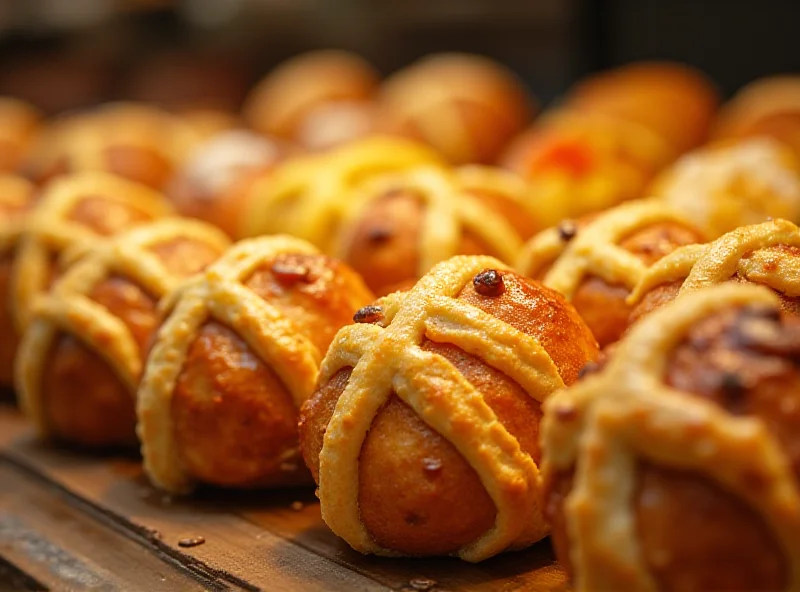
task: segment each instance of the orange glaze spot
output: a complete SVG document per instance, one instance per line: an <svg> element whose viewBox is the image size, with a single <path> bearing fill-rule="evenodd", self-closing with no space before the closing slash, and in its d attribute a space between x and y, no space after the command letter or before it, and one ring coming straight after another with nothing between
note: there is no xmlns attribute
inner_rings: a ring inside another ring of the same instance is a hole
<svg viewBox="0 0 800 592"><path fill-rule="evenodd" d="M584 177L590 173L594 165L594 159L590 147L583 143L563 141L554 143L540 152L529 164L529 171L534 172L540 172L547 169L556 169L561 170L574 177Z"/></svg>

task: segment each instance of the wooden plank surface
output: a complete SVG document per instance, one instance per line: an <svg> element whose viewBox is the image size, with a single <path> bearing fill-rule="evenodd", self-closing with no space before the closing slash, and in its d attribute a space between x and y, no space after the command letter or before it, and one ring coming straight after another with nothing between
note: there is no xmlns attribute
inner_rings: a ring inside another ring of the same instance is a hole
<svg viewBox="0 0 800 592"><path fill-rule="evenodd" d="M340 590L355 591L402 590L471 591L539 592L567 590L566 576L555 562L547 540L525 551L505 554L473 566L455 559L391 559L361 556L332 534L322 522L317 501L310 489L270 492L236 492L206 489L187 499L173 499L149 487L137 459L88 456L47 446L35 440L18 414L7 408L0 411L0 555L12 571L30 579L25 589L63 588L62 575L79 573L95 587L74 585L75 589L121 590L132 585L147 590ZM191 548L179 547L178 540L201 535L206 542ZM38 545L45 551L38 553L24 551Z"/></svg>

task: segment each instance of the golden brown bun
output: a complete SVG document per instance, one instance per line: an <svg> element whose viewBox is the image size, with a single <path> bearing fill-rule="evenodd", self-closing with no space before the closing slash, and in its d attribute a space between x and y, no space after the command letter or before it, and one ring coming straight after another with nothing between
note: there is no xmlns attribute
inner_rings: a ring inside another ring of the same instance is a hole
<svg viewBox="0 0 800 592"><path fill-rule="evenodd" d="M40 185L60 174L84 171L105 171L157 189L162 189L196 145L202 138L195 129L179 117L149 106L132 103L110 103L87 112L68 116L55 122L41 134L25 167L26 174Z"/></svg>
<svg viewBox="0 0 800 592"><path fill-rule="evenodd" d="M411 284L429 270L437 262L459 254L476 255L487 254L507 261L514 257L523 239L528 237L540 226L530 205L527 187L520 179L490 167L463 167L451 172L430 169L412 169L395 177L382 179L365 189L358 199L369 200L344 224L338 254L364 277L369 287L378 295L385 295Z"/></svg>
<svg viewBox="0 0 800 592"><path fill-rule="evenodd" d="M281 464L297 460L286 457L297 445L296 425L298 413L290 395L281 381L235 332L213 321L204 326L200 335L191 346L172 399L175 438L186 468L198 481L233 487L258 487L305 482L304 471L287 480L286 468ZM262 298L274 304L295 322L320 351L324 352L338 329L351 321L354 312L350 292L361 289L358 277L340 262L321 255L279 255L257 271L244 283ZM308 279L299 280L281 275L281 269L304 270Z"/></svg>
<svg viewBox="0 0 800 592"><path fill-rule="evenodd" d="M169 309L153 347L139 394L139 430L147 472L156 485L173 492L186 492L197 482L240 488L292 486L310 481L299 455L296 428L298 407L312 392L321 357L339 328L350 321L357 308L372 298L359 276L343 263L316 252L308 243L287 237L267 237L240 242L203 275L173 294ZM209 308L196 316L197 306Z"/></svg>
<svg viewBox="0 0 800 592"><path fill-rule="evenodd" d="M770 218L782 218L794 221L800 220L800 162L789 147L769 137L761 136L736 140L729 140L710 144L685 155L659 174L651 185L649 192L692 219L709 237L716 238L739 227L760 223Z"/></svg>
<svg viewBox="0 0 800 592"><path fill-rule="evenodd" d="M427 146L403 138L383 136L370 136L323 152L294 155L263 174L256 174L234 185L223 199L224 211L220 218L234 229L233 236L239 238L286 233L310 242L326 252L335 252L335 246L344 218L355 206L354 193L370 183L377 183L393 174L423 166L440 167L443 161Z"/></svg>
<svg viewBox="0 0 800 592"><path fill-rule="evenodd" d="M528 180L532 187L531 195L545 225L554 225L567 218L573 218L608 209L624 201L643 197L646 188L655 174L676 156L675 149L653 131L637 123L614 119L603 114L562 109L545 116L533 126L516 138L506 149L500 161L501 165Z"/></svg>
<svg viewBox="0 0 800 592"><path fill-rule="evenodd" d="M34 205L36 197L35 186L22 178L10 175L0 175L0 302L4 303L0 307L0 387L11 387L13 380L13 365L19 338L13 321L10 303L11 285L11 273L14 256L20 234L31 209Z"/></svg>
<svg viewBox="0 0 800 592"><path fill-rule="evenodd" d="M117 446L129 447L136 445L134 391L152 336L158 324L157 304L164 291L179 281L200 271L217 258L229 243L219 231L207 226L180 220L166 220L122 235L114 242L89 253L62 276L51 294L34 307L34 315L20 347L25 359L18 362L18 388L37 422L37 409L41 409L43 434L60 441L90 447ZM102 307L89 315L103 314L106 318L82 318L86 305ZM132 348L119 357L114 355L125 342ZM139 266L147 270L143 273L125 266Z"/></svg>
<svg viewBox="0 0 800 592"><path fill-rule="evenodd" d="M295 135L298 144L309 150L314 151L328 149L368 135L376 131L376 108L373 102L364 100L359 101L354 100L324 103L310 111L299 126Z"/></svg>
<svg viewBox="0 0 800 592"><path fill-rule="evenodd" d="M396 73L387 80L381 90L377 127L383 131L399 134L428 143L454 164L493 163L509 141L529 123L535 110L534 102L518 79L503 66L486 58L468 54L444 53L426 57Z"/></svg>
<svg viewBox="0 0 800 592"><path fill-rule="evenodd" d="M577 84L566 99L566 107L591 112L635 122L645 126L662 136L680 153L699 145L706 139L719 102L719 94L711 81L701 72L684 64L667 62L640 62L597 74Z"/></svg>
<svg viewBox="0 0 800 592"><path fill-rule="evenodd" d="M650 462L641 462L632 502L641 549L646 566L660 590L779 590L787 585L787 562L782 549L762 517L749 505L706 476ZM795 479L800 478L800 439L797 397L800 375L796 362L800 349L800 319L780 315L773 309L738 307L725 309L694 325L672 353L666 370L665 381L670 387L713 403L733 415L757 417L766 424L781 444L794 471ZM570 543L563 518L564 499L572 487L571 473L559 473L549 485L554 546L562 565L569 566ZM746 328L764 327L767 337L763 342Z"/></svg>
<svg viewBox="0 0 800 592"><path fill-rule="evenodd" d="M308 116L320 106L331 103L369 100L376 91L379 81L376 72L366 61L354 54L342 51L325 50L305 53L288 60L267 75L249 94L245 100L243 108L244 116L252 129L269 136L275 136L288 140L299 140L298 135Z"/></svg>
<svg viewBox="0 0 800 592"><path fill-rule="evenodd" d="M42 379L43 405L52 437L57 440L88 447L119 446L132 447L136 445L135 422L135 409L128 389L98 353L88 348L77 338L68 334L60 334L49 353ZM156 302L139 287L121 278L112 278L97 286L89 297L123 321L140 346L145 345L157 323Z"/></svg>
<svg viewBox="0 0 800 592"><path fill-rule="evenodd" d="M375 201L371 207L365 211L353 230L349 248L344 254L344 258L365 280L373 292L380 296L397 290L399 286L414 280L418 277L419 261L418 249L420 228L423 218L424 206L414 193L398 191L383 196Z"/></svg>
<svg viewBox="0 0 800 592"><path fill-rule="evenodd" d="M619 339L628 326L632 307L627 301L631 291L647 268L679 247L704 241L702 235L686 221L661 205L651 201L634 201L610 210L606 213L584 217L575 222L567 220L553 229L548 229L528 242L518 261L518 269L527 275L567 294L570 301L592 331L602 349ZM625 260L631 253L645 267L634 270Z"/></svg>
<svg viewBox="0 0 800 592"><path fill-rule="evenodd" d="M239 205L235 197L229 197L238 182L266 172L289 153L289 149L284 143L271 140L244 130L230 130L214 136L199 146L167 185L166 194L181 215L200 219L217 225L230 234L234 231L227 219L238 216Z"/></svg>
<svg viewBox="0 0 800 592"><path fill-rule="evenodd" d="M361 448L358 463L358 504L361 520L371 539L379 548L408 555L435 555L455 553L481 536L493 525L496 517L495 504L475 471L454 445L425 423L413 409L392 392L373 420ZM487 296L477 293L471 282L458 293L456 300L487 313L537 340L552 359L565 384L575 382L581 368L598 354L594 339L570 305L559 294L508 271L502 278L505 291L501 295ZM423 337L420 349L443 356L478 391L504 428L515 438L524 453L535 462L539 460L538 426L541 415L539 402L504 373L490 366L478 355L469 354L457 345L433 342ZM300 423L301 444L305 460L318 483L320 478L320 458L326 433L338 400L347 386L353 368L342 368L327 381L321 382L317 391L302 409Z"/></svg>
<svg viewBox="0 0 800 592"><path fill-rule="evenodd" d="M772 126L764 121L774 117L800 115L800 76L786 74L767 77L755 80L738 91L734 97L723 106L718 115L713 132L714 139L740 138L750 135L762 125ZM792 127L796 128L796 122Z"/></svg>
<svg viewBox="0 0 800 592"><path fill-rule="evenodd" d="M610 284L599 277L590 275L582 282L571 302L592 331L601 348L618 340L628 326L631 307L625 302L631 291L623 286ZM651 226L635 233L622 241L620 247L633 254L647 266L651 265L678 247L702 241L702 236L695 230L676 223L665 223Z"/></svg>
<svg viewBox="0 0 800 592"><path fill-rule="evenodd" d="M800 317L800 299L794 285L798 277L793 270L800 261L800 231L797 226L786 220L779 219L762 224L741 227L709 243L688 248L677 249L647 271L640 279L632 294L630 301L632 308L627 324L632 325L681 294L711 285L732 281L740 283L755 283L771 288L779 299L782 308L786 313Z"/></svg>
<svg viewBox="0 0 800 592"><path fill-rule="evenodd" d="M195 133L199 141L204 142L208 141L218 135L228 131L240 129L245 125L238 115L230 111L218 109L196 107L183 109L176 111L176 115L188 125Z"/></svg>
<svg viewBox="0 0 800 592"><path fill-rule="evenodd" d="M73 260L104 238L169 214L171 210L160 195L142 186L100 173L84 173L64 176L43 190L25 225L13 233L6 247L10 270L7 292L3 292L15 329L15 337L9 337L6 351L11 363L16 341L30 320L31 308L37 295L48 290L54 281Z"/></svg>
<svg viewBox="0 0 800 592"><path fill-rule="evenodd" d="M764 115L750 124L734 131L728 132L722 137L732 139L756 137L768 137L776 140L791 150L797 159L800 159L800 107L795 111L777 112Z"/></svg>
<svg viewBox="0 0 800 592"><path fill-rule="evenodd" d="M12 98L0 97L0 172L7 173L19 172L27 156L41 125L41 115L30 105Z"/></svg>

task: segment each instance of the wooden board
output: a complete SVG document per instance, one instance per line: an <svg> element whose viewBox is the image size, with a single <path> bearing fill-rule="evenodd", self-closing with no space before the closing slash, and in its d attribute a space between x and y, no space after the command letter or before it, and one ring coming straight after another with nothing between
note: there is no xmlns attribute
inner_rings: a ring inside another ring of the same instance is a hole
<svg viewBox="0 0 800 592"><path fill-rule="evenodd" d="M173 499L150 488L136 458L89 456L53 448L36 441L22 418L12 408L0 408L0 590L122 590L134 588L157 592L162 590L379 591L562 591L568 589L564 573L555 562L547 540L525 551L505 554L474 566L456 559L390 559L361 556L337 538L324 526L313 491L241 492L202 490L189 499ZM202 535L206 542L191 548L180 547L179 540Z"/></svg>

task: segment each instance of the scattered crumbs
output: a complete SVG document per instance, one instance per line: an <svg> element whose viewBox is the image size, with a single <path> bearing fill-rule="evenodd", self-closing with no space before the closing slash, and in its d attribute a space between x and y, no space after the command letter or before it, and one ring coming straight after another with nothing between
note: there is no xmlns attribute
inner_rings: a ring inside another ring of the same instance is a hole
<svg viewBox="0 0 800 592"><path fill-rule="evenodd" d="M177 544L181 547L185 548L189 548L201 545L206 542L204 537L199 535L180 538Z"/></svg>
<svg viewBox="0 0 800 592"><path fill-rule="evenodd" d="M304 508L304 504L299 501L295 501L291 503L290 508L295 511L300 511Z"/></svg>
<svg viewBox="0 0 800 592"><path fill-rule="evenodd" d="M417 577L419 578L414 578L409 581L409 586L412 590L416 591L425 592L430 591L437 583L436 581L431 579L422 577Z"/></svg>

